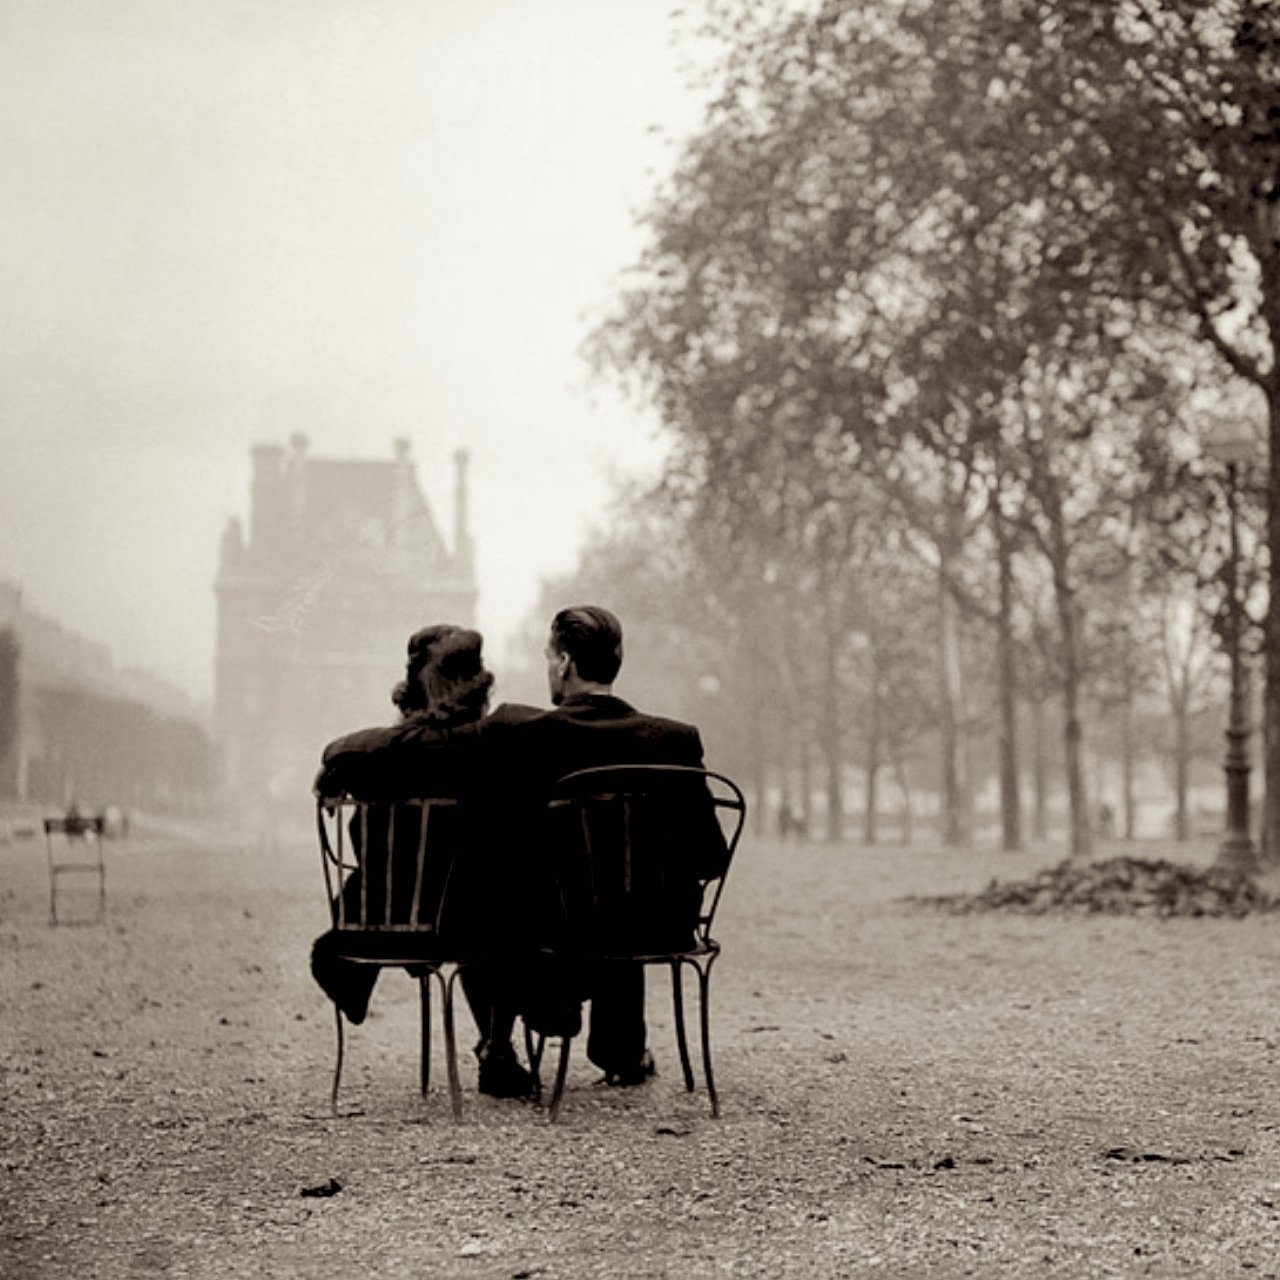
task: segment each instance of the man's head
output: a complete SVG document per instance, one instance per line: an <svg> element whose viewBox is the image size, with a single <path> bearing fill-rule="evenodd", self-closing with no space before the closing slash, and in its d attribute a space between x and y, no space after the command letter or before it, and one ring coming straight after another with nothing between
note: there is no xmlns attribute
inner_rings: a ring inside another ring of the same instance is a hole
<svg viewBox="0 0 1280 1280"><path fill-rule="evenodd" d="M554 705L560 705L570 694L586 692L608 692L620 669L623 653L621 624L613 614L602 607L586 605L567 608L558 612L552 620L546 652L550 695Z"/></svg>

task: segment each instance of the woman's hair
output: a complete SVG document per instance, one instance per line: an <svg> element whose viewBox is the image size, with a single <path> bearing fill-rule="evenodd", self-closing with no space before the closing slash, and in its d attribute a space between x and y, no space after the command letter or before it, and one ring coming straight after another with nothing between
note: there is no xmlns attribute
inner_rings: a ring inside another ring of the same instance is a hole
<svg viewBox="0 0 1280 1280"><path fill-rule="evenodd" d="M477 631L449 624L437 624L418 631L408 641L405 679L395 686L390 697L405 718L443 727L480 719L486 711L494 678L484 665L482 657L482 637Z"/></svg>

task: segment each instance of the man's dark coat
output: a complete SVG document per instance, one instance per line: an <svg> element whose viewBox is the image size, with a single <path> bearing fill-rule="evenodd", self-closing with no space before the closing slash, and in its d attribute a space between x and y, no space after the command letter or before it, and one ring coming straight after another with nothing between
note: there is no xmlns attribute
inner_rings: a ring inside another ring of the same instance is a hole
<svg viewBox="0 0 1280 1280"><path fill-rule="evenodd" d="M577 770L615 765L660 764L704 768L702 742L695 726L642 713L620 698L606 694L585 694L568 697L560 706L536 715L488 721L481 734L484 778L494 789L492 802L505 818L500 827L512 856L510 881L542 919L551 908L547 894L557 870L558 832L548 821L546 800L557 780ZM648 926L655 950L688 944L700 899L697 882L723 871L726 847L706 789L700 784L670 816L669 840L679 846L663 852L686 866L684 883L670 883L664 901L654 901ZM643 968L638 964L610 965L586 978L586 992L593 1000L588 1057L607 1072L634 1070L645 1047ZM638 948L629 924L615 941L621 949ZM607 948L608 937L596 941Z"/></svg>

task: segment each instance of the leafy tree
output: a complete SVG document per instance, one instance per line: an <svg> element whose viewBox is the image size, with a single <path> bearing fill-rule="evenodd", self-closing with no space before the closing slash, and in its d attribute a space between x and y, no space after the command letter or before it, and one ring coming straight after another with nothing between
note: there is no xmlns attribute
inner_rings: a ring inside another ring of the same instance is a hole
<svg viewBox="0 0 1280 1280"><path fill-rule="evenodd" d="M1142 494L1144 466L1175 418L1169 407L1184 339L1196 340L1217 361L1213 381L1251 386L1277 436L1277 375L1272 354L1280 293L1276 5L1245 0L1116 0L886 0L878 5L826 0L809 13L756 4L713 7L710 30L727 41L718 89L704 125L650 211L651 245L599 345L606 362L633 373L709 478L755 504L763 489L817 508L825 492L819 466L862 469L935 528L940 575L956 596L956 554L973 532L972 479L1000 498L991 528L1004 591L998 594L1005 736L1012 737L1009 587L1014 543L1002 537L1005 516L1048 562L1053 586L1074 852L1087 854L1091 832L1084 778L1081 710L1089 656L1088 612L1124 547L1113 526ZM1273 580L1268 617L1268 742L1280 743L1280 608ZM1268 751L1268 831L1280 813L1280 751Z"/></svg>
<svg viewBox="0 0 1280 1280"><path fill-rule="evenodd" d="M1152 320L1193 334L1252 395L1249 417L1263 428L1268 451L1268 604L1266 624L1266 845L1272 857L1280 856L1280 374L1274 354L1280 322L1280 10L1271 0L1129 0L1101 6L1088 0L1001 0L982 6L971 36L951 44L942 69L953 92L951 141L967 150L981 187L1034 208L1045 231L1046 263L1069 306L1087 314L1101 304L1125 306L1137 322Z"/></svg>

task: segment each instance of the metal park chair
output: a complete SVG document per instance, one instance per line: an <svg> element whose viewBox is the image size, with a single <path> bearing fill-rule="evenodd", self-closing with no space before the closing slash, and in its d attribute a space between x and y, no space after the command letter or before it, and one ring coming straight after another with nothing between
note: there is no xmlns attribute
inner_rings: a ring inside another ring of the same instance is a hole
<svg viewBox="0 0 1280 1280"><path fill-rule="evenodd" d="M431 980L440 988L446 1069L453 1116L460 1119L462 1108L453 1013L453 993L461 956L462 922L451 908L450 890L458 888L462 811L456 798L418 798L387 802L365 802L347 796L318 798L317 823L337 959L384 968L401 968L418 981L420 1002L420 1080L423 1096L428 1093L431 1039ZM330 1103L336 1114L345 1050L343 1015L335 1004L337 1048Z"/></svg>
<svg viewBox="0 0 1280 1280"><path fill-rule="evenodd" d="M593 965L618 961L667 966L671 972L675 1031L686 1090L695 1088L684 1019L683 973L686 966L697 972L702 1066L713 1117L720 1115L710 1048L709 991L711 969L722 948L711 934L713 920L745 820L745 798L735 782L716 772L671 765L629 765L581 770L561 778L553 790L548 809L547 849L553 867L549 911L555 919L555 935L542 954L565 971L590 974ZM573 1037L563 1035L548 1112L551 1122L559 1116ZM526 1031L529 1058L537 1074L546 1039Z"/></svg>
<svg viewBox="0 0 1280 1280"><path fill-rule="evenodd" d="M59 925L57 906L59 878L68 874L91 874L97 877L97 914L89 919L74 923L93 923L105 919L106 901L105 863L103 853L104 818L70 815L44 819L50 887L50 926Z"/></svg>

